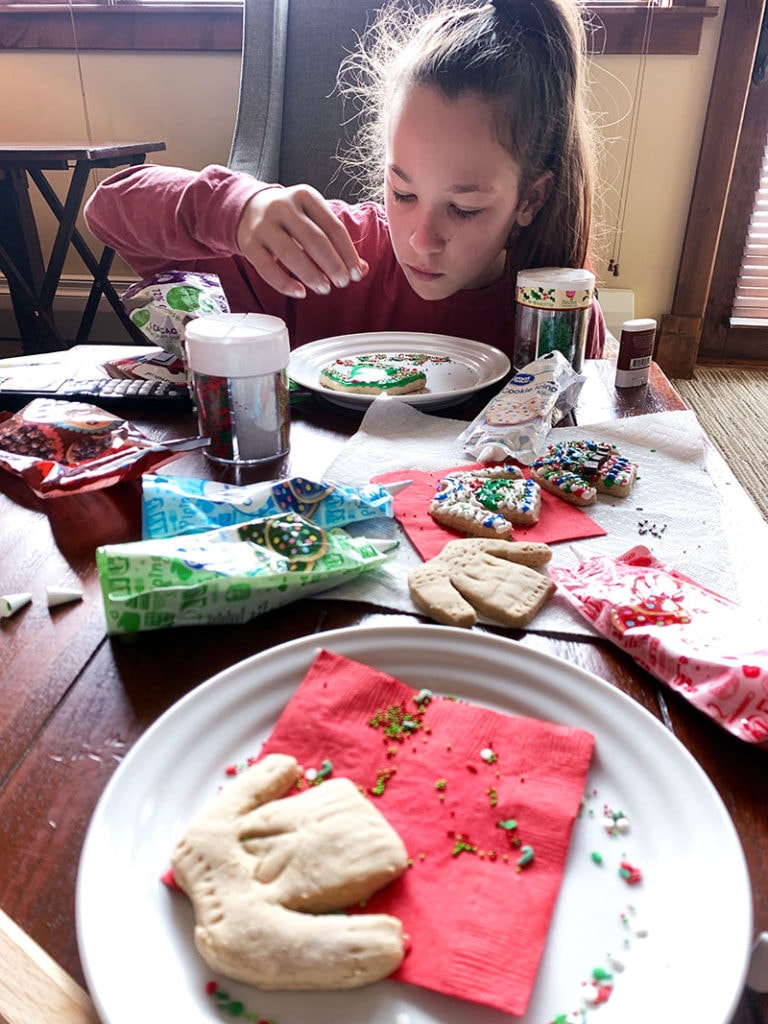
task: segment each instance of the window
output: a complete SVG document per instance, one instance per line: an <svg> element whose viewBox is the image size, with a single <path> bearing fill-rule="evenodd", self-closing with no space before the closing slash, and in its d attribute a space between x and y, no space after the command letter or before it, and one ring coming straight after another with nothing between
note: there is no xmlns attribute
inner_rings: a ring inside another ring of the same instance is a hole
<svg viewBox="0 0 768 1024"><path fill-rule="evenodd" d="M214 51L241 50L241 0L82 0L38 0L37 4L0 0L0 34L3 49L193 50ZM648 52L659 54L694 54L698 52L702 19L717 15L718 7L688 0L650 0L654 4ZM587 6L593 23L592 45L597 52L609 54L629 54L642 52L648 21L646 4L628 0L606 3L595 0Z"/></svg>

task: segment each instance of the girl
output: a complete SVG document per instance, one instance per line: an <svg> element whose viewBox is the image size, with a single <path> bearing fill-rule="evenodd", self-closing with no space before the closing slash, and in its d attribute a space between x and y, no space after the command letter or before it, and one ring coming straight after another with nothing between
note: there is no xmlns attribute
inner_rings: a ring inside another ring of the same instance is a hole
<svg viewBox="0 0 768 1024"><path fill-rule="evenodd" d="M442 0L428 14L386 7L339 73L342 93L359 97L364 114L348 165L362 173L371 195L383 192L383 202L347 203L325 199L309 185L282 187L213 165L198 173L154 165L124 169L102 182L85 207L86 222L94 235L117 250L141 278L174 268L217 273L233 312L268 312L287 321L293 347L322 337L373 331L429 332L470 338L497 346L513 356L515 279L519 269L544 266L581 267L587 262L592 206L592 155L585 109L585 35L575 0L494 0L481 6ZM587 357L602 355L605 322L595 302L587 344Z"/></svg>

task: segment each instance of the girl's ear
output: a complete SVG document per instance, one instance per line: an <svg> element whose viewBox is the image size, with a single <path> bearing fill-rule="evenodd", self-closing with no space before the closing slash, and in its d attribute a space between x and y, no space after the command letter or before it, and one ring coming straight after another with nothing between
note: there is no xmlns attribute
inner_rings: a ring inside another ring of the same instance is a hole
<svg viewBox="0 0 768 1024"><path fill-rule="evenodd" d="M530 225L536 215L545 203L551 193L553 176L549 171L539 176L528 188L522 196L518 204L516 215L516 222L519 227L526 227Z"/></svg>

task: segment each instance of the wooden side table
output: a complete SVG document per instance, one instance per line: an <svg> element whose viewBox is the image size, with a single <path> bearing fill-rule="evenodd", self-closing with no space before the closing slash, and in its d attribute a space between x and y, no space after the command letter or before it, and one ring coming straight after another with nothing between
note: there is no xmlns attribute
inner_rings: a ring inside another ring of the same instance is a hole
<svg viewBox="0 0 768 1024"><path fill-rule="evenodd" d="M25 355L59 350L88 340L101 296L106 298L125 327L132 342L145 344L146 340L130 321L108 276L115 254L111 248L105 246L100 256L93 253L76 226L91 169L143 164L148 153L165 150L165 142L102 142L98 143L0 143L0 270L7 279ZM70 245L76 249L94 279L76 337L68 341L63 338L55 322L53 302ZM44 260L29 193L30 180L34 184L59 222L47 266ZM45 175L51 170L72 170L65 202L61 201Z"/></svg>

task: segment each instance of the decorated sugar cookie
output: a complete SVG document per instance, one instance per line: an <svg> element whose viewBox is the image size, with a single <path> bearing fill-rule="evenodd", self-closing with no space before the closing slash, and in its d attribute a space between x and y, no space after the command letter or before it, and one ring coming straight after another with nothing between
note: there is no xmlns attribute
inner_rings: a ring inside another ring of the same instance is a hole
<svg viewBox="0 0 768 1024"><path fill-rule="evenodd" d="M593 504L596 500L597 493L609 494L616 497L626 497L631 491L637 476L638 465L622 455L616 446L587 440L578 440L550 445L544 454L535 460L531 466L531 476L540 486L570 503L583 506Z"/></svg>
<svg viewBox="0 0 768 1024"><path fill-rule="evenodd" d="M520 469L510 465L505 465L452 473L443 478L439 483L429 509L430 515L442 525L473 536L502 538L512 536L513 524L529 526L538 521L541 505L540 488L534 481L525 479Z"/></svg>
<svg viewBox="0 0 768 1024"><path fill-rule="evenodd" d="M379 394L384 393L396 395L422 391L426 384L426 374L419 367L429 357L418 353L372 353L339 358L323 368L320 373L320 384L326 388L357 394Z"/></svg>

